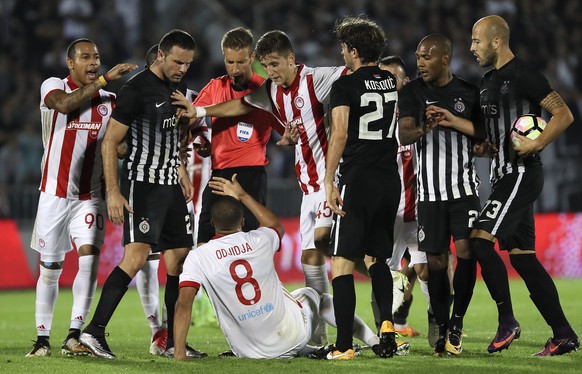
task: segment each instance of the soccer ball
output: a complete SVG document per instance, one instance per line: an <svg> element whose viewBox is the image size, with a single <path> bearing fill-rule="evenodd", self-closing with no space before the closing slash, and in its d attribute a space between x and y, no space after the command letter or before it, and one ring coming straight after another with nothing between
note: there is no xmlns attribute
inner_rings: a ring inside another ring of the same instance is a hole
<svg viewBox="0 0 582 374"><path fill-rule="evenodd" d="M547 124L546 121L542 118L532 114L526 114L516 119L514 123L510 132L511 140L515 148L520 145L520 140L514 135L517 134L527 137L529 139L533 140L537 139L544 130Z"/></svg>

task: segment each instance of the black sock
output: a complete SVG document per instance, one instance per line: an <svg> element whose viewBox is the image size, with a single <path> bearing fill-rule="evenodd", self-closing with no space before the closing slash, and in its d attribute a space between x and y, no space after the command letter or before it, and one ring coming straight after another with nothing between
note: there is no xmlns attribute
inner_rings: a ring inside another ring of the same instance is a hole
<svg viewBox="0 0 582 374"><path fill-rule="evenodd" d="M337 329L336 347L339 351L344 352L352 348L352 344L353 324L355 311L356 301L354 278L352 274L347 274L336 277L332 280L334 313L336 321Z"/></svg>
<svg viewBox="0 0 582 374"><path fill-rule="evenodd" d="M108 277L103 287L99 301L90 324L86 327L85 332L90 334L99 336L104 334L105 328L110 320L119 303L123 297L127 290L132 278L118 266L116 266Z"/></svg>
<svg viewBox="0 0 582 374"><path fill-rule="evenodd" d="M80 329L78 329L70 328L68 334L66 338L67 340L71 338L73 338L77 340L79 340L80 336Z"/></svg>
<svg viewBox="0 0 582 374"><path fill-rule="evenodd" d="M537 258L535 254L519 254L517 255L510 255L510 260L512 265L524 281L530 293L530 297L545 320L548 325L552 328L554 337L558 339L567 338L572 338L576 336L569 324L562 309L556 287L551 277Z"/></svg>
<svg viewBox="0 0 582 374"><path fill-rule="evenodd" d="M382 261L373 264L368 270L371 278L372 288L376 301L377 301L380 313L380 318L381 322L388 320L388 321L393 322L392 310L393 296L393 281L390 269L386 263Z"/></svg>
<svg viewBox="0 0 582 374"><path fill-rule="evenodd" d="M173 337L174 315L175 313L175 305L177 301L178 297L179 289L179 276L173 276L168 274L167 277L165 289L165 303L167 310L167 319L168 333L167 348L170 348L174 346Z"/></svg>
<svg viewBox="0 0 582 374"><path fill-rule="evenodd" d="M448 272L446 268L442 269L431 269L429 260L429 269L428 267L429 277L428 288L433 314L439 327L440 335L444 336L449 317L449 306L448 301L450 293L450 285L448 277Z"/></svg>
<svg viewBox="0 0 582 374"><path fill-rule="evenodd" d="M407 316L408 318L410 308L413 301L413 295L410 295L410 299L406 300L403 301L403 303L397 310L394 314L394 323L402 325L406 325L407 321Z"/></svg>
<svg viewBox="0 0 582 374"><path fill-rule="evenodd" d="M497 305L499 316L499 322L505 324L515 322L510 294L507 270L501 258L495 250L494 243L488 240L480 238L470 238L470 247L481 267L481 274L492 297Z"/></svg>
<svg viewBox="0 0 582 374"><path fill-rule="evenodd" d="M453 311L451 318L450 325L462 330L463 324L463 318L467 310L473 294L473 290L476 282L476 260L463 259L458 257L453 280L453 287L455 291Z"/></svg>

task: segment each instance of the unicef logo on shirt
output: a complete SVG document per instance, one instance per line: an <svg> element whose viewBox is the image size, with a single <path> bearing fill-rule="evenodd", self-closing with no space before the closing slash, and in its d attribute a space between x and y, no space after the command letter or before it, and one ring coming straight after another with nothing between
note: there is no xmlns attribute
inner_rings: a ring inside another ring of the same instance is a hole
<svg viewBox="0 0 582 374"><path fill-rule="evenodd" d="M238 316L239 321L243 321L255 318L271 312L274 310L274 305L270 303L261 306L257 309L250 311Z"/></svg>
<svg viewBox="0 0 582 374"><path fill-rule="evenodd" d="M237 137L241 142L245 142L248 141L251 137L253 133L254 128L252 124L245 123L243 122L239 122L237 126Z"/></svg>

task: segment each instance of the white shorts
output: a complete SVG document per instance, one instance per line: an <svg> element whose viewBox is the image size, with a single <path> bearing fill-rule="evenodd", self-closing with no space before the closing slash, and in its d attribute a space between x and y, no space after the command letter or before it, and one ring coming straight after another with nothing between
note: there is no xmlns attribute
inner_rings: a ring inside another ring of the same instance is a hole
<svg viewBox="0 0 582 374"><path fill-rule="evenodd" d="M302 312L305 318L305 319L306 339L295 349L287 353L283 358L288 358L292 357L303 356L302 352L306 347L308 343L312 338L314 330L317 325L319 318L319 312L321 297L317 291L310 287L305 287L292 291L290 294L302 305Z"/></svg>
<svg viewBox="0 0 582 374"><path fill-rule="evenodd" d="M104 241L106 218L106 208L105 201L99 197L94 197L89 200L75 200L59 197L41 192L30 246L41 254L41 261L48 262L56 262L63 261L67 252L73 249L73 246L78 249L83 245L92 245L100 249Z"/></svg>
<svg viewBox="0 0 582 374"><path fill-rule="evenodd" d="M417 237L417 221L405 222L404 223L402 215L397 215L394 226L394 244L392 257L387 262L391 270L397 271L401 269L401 262L407 247L411 258L409 266L411 268L414 264L427 263L426 253L419 251Z"/></svg>
<svg viewBox="0 0 582 374"><path fill-rule="evenodd" d="M301 207L300 220L300 227L302 250L311 249L315 249L314 236L315 229L320 228L332 227L332 212L327 204L325 190L321 188L319 191L309 194L303 196Z"/></svg>

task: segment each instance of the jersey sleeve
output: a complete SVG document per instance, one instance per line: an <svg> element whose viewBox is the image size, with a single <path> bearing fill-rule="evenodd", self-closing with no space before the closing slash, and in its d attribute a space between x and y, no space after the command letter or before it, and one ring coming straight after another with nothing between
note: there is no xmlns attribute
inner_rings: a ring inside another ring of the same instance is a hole
<svg viewBox="0 0 582 374"><path fill-rule="evenodd" d="M194 287L200 289L203 279L203 274L200 273L201 266L200 265L196 253L191 251L188 255L184 263L182 272L179 277L179 287Z"/></svg>
<svg viewBox="0 0 582 374"><path fill-rule="evenodd" d="M116 106L110 118L112 118L125 125L128 126L138 117L137 109L139 106L139 93L133 84L129 83L124 84L118 94Z"/></svg>
<svg viewBox="0 0 582 374"><path fill-rule="evenodd" d="M418 111L416 97L414 93L413 84L411 83L402 87L402 88L398 95L398 101L399 119L407 117L412 117L416 118ZM417 120L418 123L418 117Z"/></svg>
<svg viewBox="0 0 582 374"><path fill-rule="evenodd" d="M243 104L253 107L261 109L270 113L275 114L270 97L268 90L270 80L266 80L262 85L250 93L241 98Z"/></svg>
<svg viewBox="0 0 582 374"><path fill-rule="evenodd" d="M279 251L281 244L281 238L279 235L278 231L273 228L269 227L260 227L256 230L252 231L257 236L259 240L266 240L268 244L268 248L271 248L273 253Z"/></svg>
<svg viewBox="0 0 582 374"><path fill-rule="evenodd" d="M47 79L42 83L40 92L41 96L41 103L46 107L46 97L51 93L57 90L65 91L65 82L61 79L54 77L52 77Z"/></svg>
<svg viewBox="0 0 582 374"><path fill-rule="evenodd" d="M473 106L471 109L471 120L475 129L476 134L481 130L483 137L474 137L474 141L480 141L485 140L484 138L486 132L485 129L485 117L480 105L480 96L478 88L475 87L474 96L472 100Z"/></svg>
<svg viewBox="0 0 582 374"><path fill-rule="evenodd" d="M350 91L346 89L347 85L346 79L340 78L332 84L330 96L330 106L333 110L333 108L339 106L350 106Z"/></svg>
<svg viewBox="0 0 582 374"><path fill-rule="evenodd" d="M539 104L546 96L552 92L552 88L550 86L548 81L542 73L533 69L528 68L524 74L521 74L518 83L518 89L521 95L529 99L532 103Z"/></svg>
<svg viewBox="0 0 582 374"><path fill-rule="evenodd" d="M313 81L315 94L318 100L323 103L328 99L330 94L331 88L333 84L338 78L347 73L348 69L345 67L319 67L315 69L313 75Z"/></svg>
<svg viewBox="0 0 582 374"><path fill-rule="evenodd" d="M214 80L211 80L198 94L196 98L193 103L196 106L207 106L215 104L219 104L213 101L212 92L212 88Z"/></svg>

